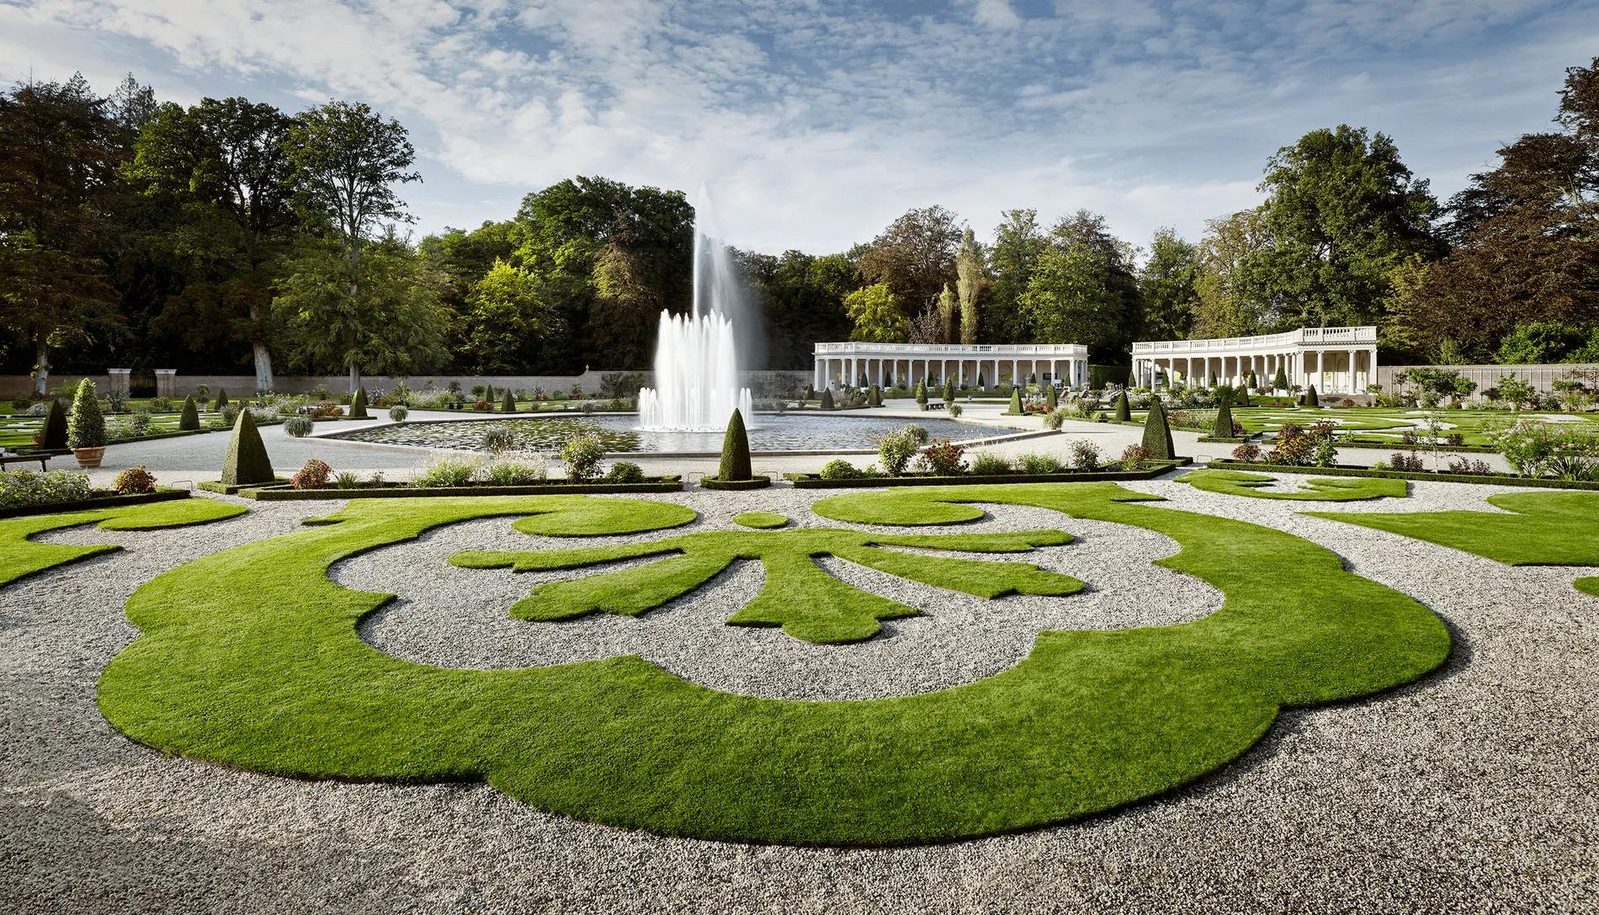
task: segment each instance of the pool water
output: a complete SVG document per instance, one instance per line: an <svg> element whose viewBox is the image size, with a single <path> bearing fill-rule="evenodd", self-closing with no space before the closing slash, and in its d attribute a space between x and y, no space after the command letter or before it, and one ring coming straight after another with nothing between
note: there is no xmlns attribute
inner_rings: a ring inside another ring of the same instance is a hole
<svg viewBox="0 0 1599 915"><path fill-rule="evenodd" d="M595 435L608 452L720 452L723 432L661 432L640 430L635 414L598 414L580 417L481 419L453 421L421 421L337 433L339 439L432 448L483 451L483 432L492 427L509 427L517 435L519 450L557 451L574 435L586 431ZM748 430L752 452L873 450L886 433L910 424L925 427L931 439L963 441L1018 434L1018 430L939 417L910 419L849 415L791 414L757 414L756 424Z"/></svg>

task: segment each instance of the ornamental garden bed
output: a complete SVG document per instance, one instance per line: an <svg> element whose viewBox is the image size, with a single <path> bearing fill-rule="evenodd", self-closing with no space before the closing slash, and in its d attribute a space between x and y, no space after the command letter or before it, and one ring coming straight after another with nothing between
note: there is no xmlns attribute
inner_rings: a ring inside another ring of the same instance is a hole
<svg viewBox="0 0 1599 915"><path fill-rule="evenodd" d="M192 494L186 490L160 488L154 493L120 494L112 490L97 490L91 498L69 502L54 502L35 505L0 509L0 518L8 518L118 507L186 499Z"/></svg>
<svg viewBox="0 0 1599 915"><path fill-rule="evenodd" d="M296 489L284 484L278 484L237 489L235 495L260 501L286 501L382 498L545 495L550 494L659 493L683 491L684 485L680 478L673 476L651 477L640 483L570 483L564 480L522 485L478 485L438 487L417 487L404 482L368 483L353 487L330 486L313 489Z"/></svg>
<svg viewBox="0 0 1599 915"><path fill-rule="evenodd" d="M1153 479L1181 466L1191 464L1191 458L1180 458L1173 460L1152 462L1144 469L1130 471L1119 470L1072 471L1063 473L1037 474L1014 473L977 475L937 476L926 474L911 474L892 477L882 476L866 476L844 479L824 479L816 474L785 474L797 489L816 489L892 487L904 486L1018 484L1124 481Z"/></svg>
<svg viewBox="0 0 1599 915"><path fill-rule="evenodd" d="M1570 481L1544 478L1526 477L1503 473L1483 474L1457 474L1433 470L1413 471L1379 470L1351 465L1336 465L1325 467L1255 463L1226 460L1214 460L1205 465L1210 468L1272 473L1281 472L1329 476L1374 477L1420 481L1453 482L1540 488L1599 490L1599 482Z"/></svg>

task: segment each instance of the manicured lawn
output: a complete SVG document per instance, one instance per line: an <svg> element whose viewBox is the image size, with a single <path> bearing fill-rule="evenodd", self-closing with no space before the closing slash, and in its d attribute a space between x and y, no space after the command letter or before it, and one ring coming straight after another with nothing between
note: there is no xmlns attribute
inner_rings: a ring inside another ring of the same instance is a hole
<svg viewBox="0 0 1599 915"><path fill-rule="evenodd" d="M788 524L788 518L782 514L763 511L749 511L737 514L732 519L735 524L748 528L765 529L771 529L782 528Z"/></svg>
<svg viewBox="0 0 1599 915"><path fill-rule="evenodd" d="M1404 480L1380 478L1290 478L1300 486L1292 492L1268 491L1262 488L1278 483L1283 478L1241 471L1218 469L1200 469L1179 477L1178 481L1209 492L1264 499L1337 502L1371 500L1385 497L1402 498L1408 496L1408 485Z"/></svg>
<svg viewBox="0 0 1599 915"><path fill-rule="evenodd" d="M0 520L0 585L67 563L120 549L117 545L70 545L37 543L28 538L53 530L93 523L105 530L141 530L186 526L234 517L247 511L247 507L205 498L192 498L172 501L74 512L29 516Z"/></svg>
<svg viewBox="0 0 1599 915"><path fill-rule="evenodd" d="M923 583L990 599L1011 593L1063 596L1080 591L1084 583L1067 576L1044 571L1031 564L913 555L879 548L893 546L980 553L1014 553L1070 542L1070 536L1060 531L942 536L882 536L846 530L805 529L773 532L733 531L706 532L651 542L558 551L530 552L469 551L455 554L451 564L468 568L511 568L518 572L574 568L635 558L670 556L662 561L576 579L543 584L511 608L512 616L540 620L568 619L600 611L635 616L695 590L738 560L760 560L765 570L764 586L754 599L727 620L731 624L780 626L792 637L820 644L838 644L871 638L881 630L880 621L919 615L919 610L851 586L818 567L815 557L831 556Z"/></svg>
<svg viewBox="0 0 1599 915"><path fill-rule="evenodd" d="M1380 514L1372 513L1307 513L1313 515L1387 531L1446 546L1511 565L1552 565L1599 566L1599 492L1539 492L1502 494L1489 497L1488 503L1513 514L1467 511ZM1599 576L1576 580L1576 588L1585 593L1599 596Z"/></svg>
<svg viewBox="0 0 1599 915"><path fill-rule="evenodd" d="M415 538L430 528L479 517L534 513L526 530L581 535L672 527L682 522L676 506L638 500L570 496L358 501L318 526L199 559L150 581L129 600L128 617L143 633L105 668L98 698L105 716L131 738L169 752L264 772L298 777L432 781L480 778L540 809L599 822L702 838L806 844L885 845L990 835L1109 810L1170 789L1231 760L1266 733L1280 708L1366 696L1423 675L1445 661L1451 643L1442 622L1415 600L1345 571L1337 555L1288 534L1236 521L1141 505L1149 498L1106 483L898 489L841 495L818 503L818 511L841 520L909 524L951 523L983 514L968 502L1023 504L1147 528L1176 538L1182 549L1161 564L1207 580L1227 596L1222 610L1198 622L1153 629L1046 632L1017 667L968 685L903 698L817 702L758 699L702 688L634 656L517 670L444 669L385 656L360 640L356 623L392 597L342 588L326 578L329 565L357 553ZM895 574L931 575L944 558L897 554ZM707 552L734 548L706 535ZM732 536L779 538L798 531Z"/></svg>

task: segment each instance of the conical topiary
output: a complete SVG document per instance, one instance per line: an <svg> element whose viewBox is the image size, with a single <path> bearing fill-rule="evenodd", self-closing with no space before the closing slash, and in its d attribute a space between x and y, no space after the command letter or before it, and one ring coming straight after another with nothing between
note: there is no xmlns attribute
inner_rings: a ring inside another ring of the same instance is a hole
<svg viewBox="0 0 1599 915"><path fill-rule="evenodd" d="M882 390L879 385L873 384L870 389L868 404L873 407L878 407L882 406Z"/></svg>
<svg viewBox="0 0 1599 915"><path fill-rule="evenodd" d="M370 417L367 411L368 401L364 386L359 386L353 397L348 416L352 419L365 419Z"/></svg>
<svg viewBox="0 0 1599 915"><path fill-rule="evenodd" d="M955 398L955 386L952 380L946 378L943 385L942 392L943 398L947 404L953 402Z"/></svg>
<svg viewBox="0 0 1599 915"><path fill-rule="evenodd" d="M1248 407L1251 405L1249 401L1249 386L1242 386L1235 390L1237 406Z"/></svg>
<svg viewBox="0 0 1599 915"><path fill-rule="evenodd" d="M1052 410L1058 405L1058 395L1055 387L1052 383L1045 386L1045 401L1047 406Z"/></svg>
<svg viewBox="0 0 1599 915"><path fill-rule="evenodd" d="M1175 456L1175 447L1165 411L1158 398L1153 398L1147 415L1141 444L1149 453L1149 457L1154 460L1169 460Z"/></svg>
<svg viewBox="0 0 1599 915"><path fill-rule="evenodd" d="M1125 389L1119 392L1115 409L1115 419L1119 422L1131 421L1131 412L1129 399Z"/></svg>
<svg viewBox="0 0 1599 915"><path fill-rule="evenodd" d="M918 383L915 393L915 400L921 410L926 410L928 407L928 395L925 381Z"/></svg>
<svg viewBox="0 0 1599 915"><path fill-rule="evenodd" d="M103 447L106 443L105 421L100 405L96 387L93 381L85 379L80 382L75 395L68 424L67 447L77 449Z"/></svg>
<svg viewBox="0 0 1599 915"><path fill-rule="evenodd" d="M196 403L192 394L185 398L180 414L178 425L179 431L195 431L200 429L200 422Z"/></svg>
<svg viewBox="0 0 1599 915"><path fill-rule="evenodd" d="M226 394L225 389L219 388L218 394L213 406L214 411L220 412L229 404L229 400Z"/></svg>
<svg viewBox="0 0 1599 915"><path fill-rule="evenodd" d="M221 482L228 485L245 485L269 483L275 480L270 460L250 410L246 409L239 412L226 453L221 474Z"/></svg>
<svg viewBox="0 0 1599 915"><path fill-rule="evenodd" d="M1234 434L1233 419L1231 409L1231 389L1224 387L1217 390L1218 409L1214 427L1212 431L1212 438L1232 438Z"/></svg>
<svg viewBox="0 0 1599 915"><path fill-rule="evenodd" d="M822 390L820 401L820 409L830 411L836 409L830 388Z"/></svg>
<svg viewBox="0 0 1599 915"><path fill-rule="evenodd" d="M39 445L42 449L51 450L63 449L67 447L68 423L65 411L58 399L52 396L41 433Z"/></svg>
<svg viewBox="0 0 1599 915"><path fill-rule="evenodd" d="M740 411L735 408L731 415L726 429L717 478L718 481L745 481L753 479L749 446L747 433Z"/></svg>
<svg viewBox="0 0 1599 915"><path fill-rule="evenodd" d="M1273 390L1286 390L1288 386L1286 375L1283 366L1279 365L1275 374L1272 385Z"/></svg>
<svg viewBox="0 0 1599 915"><path fill-rule="evenodd" d="M1010 402L1007 415L1019 415L1023 413L1020 388L1018 387L1012 387Z"/></svg>
<svg viewBox="0 0 1599 915"><path fill-rule="evenodd" d="M1319 396L1314 384L1307 387L1305 395L1305 405L1308 407L1319 407Z"/></svg>
<svg viewBox="0 0 1599 915"><path fill-rule="evenodd" d="M508 386L505 390L501 405L502 412L507 413L512 413L517 412L517 405L511 389Z"/></svg>

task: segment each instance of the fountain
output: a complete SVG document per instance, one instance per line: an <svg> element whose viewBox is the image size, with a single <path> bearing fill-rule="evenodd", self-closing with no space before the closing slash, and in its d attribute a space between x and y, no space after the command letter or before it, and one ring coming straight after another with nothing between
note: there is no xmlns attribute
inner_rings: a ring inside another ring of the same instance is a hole
<svg viewBox="0 0 1599 915"><path fill-rule="evenodd" d="M641 427L648 431L721 431L735 408L740 409L747 427L754 426L753 402L749 388L739 388L735 316L750 321L740 293L736 268L728 249L710 234L713 212L707 188L701 184L695 213L693 267L693 305L691 314L678 316L661 311L654 365L655 388L641 388L638 400Z"/></svg>

